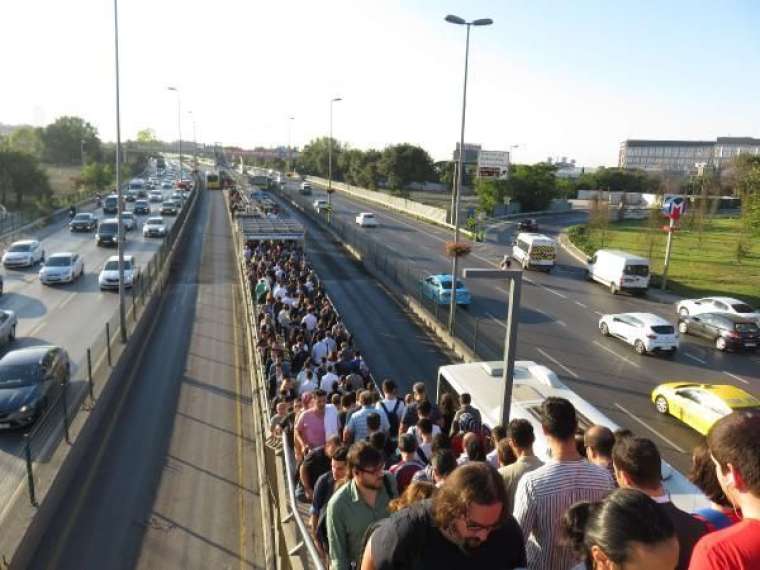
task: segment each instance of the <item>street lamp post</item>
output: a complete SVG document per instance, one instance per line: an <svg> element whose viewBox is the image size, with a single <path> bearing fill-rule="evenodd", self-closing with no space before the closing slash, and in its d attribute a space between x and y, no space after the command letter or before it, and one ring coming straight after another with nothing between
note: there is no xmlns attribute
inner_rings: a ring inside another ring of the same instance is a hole
<svg viewBox="0 0 760 570"><path fill-rule="evenodd" d="M328 185L327 189L328 205L327 219L329 224L331 220L332 205L331 204L331 196L333 192L332 185L332 151L333 129L333 104L336 102L342 101L342 97L336 97L331 99L330 103L329 122L328 156Z"/></svg>
<svg viewBox="0 0 760 570"><path fill-rule="evenodd" d="M179 153L179 173L180 181L182 178L182 147L181 124L181 106L180 93L178 88L169 86L167 90L176 92L177 96L177 105L178 127L179 143L178 141Z"/></svg>
<svg viewBox="0 0 760 570"><path fill-rule="evenodd" d="M194 167L197 171L198 164L197 153L196 124L193 111L189 109L188 114L192 117L193 137L193 154L194 160L193 158Z"/></svg>
<svg viewBox="0 0 760 570"><path fill-rule="evenodd" d="M469 279L494 279L499 280L508 279L510 284L504 352L504 360L502 374L501 425L508 425L512 398L514 370L521 291L522 271L518 269L500 270L473 268L465 268L462 275Z"/></svg>
<svg viewBox="0 0 760 570"><path fill-rule="evenodd" d="M492 19L485 18L468 22L462 18L452 15L447 15L444 20L453 24L466 26L466 43L463 90L460 140L457 171L456 172L457 181L454 191L454 197L452 219L454 226L454 244L459 241L459 205L463 176L464 139L465 129L466 107L469 49L470 26L486 26L493 23ZM458 256L452 255L452 290L450 299L448 329L450 333L454 333L456 304L456 288Z"/></svg>
<svg viewBox="0 0 760 570"><path fill-rule="evenodd" d="M120 338L123 343L127 343L127 332L125 300L124 267L124 241L123 208L121 174L120 112L120 91L119 58L118 13L118 0L114 0L114 29L115 51L115 82L116 104L116 146L115 167L117 198L117 227L118 279L120 330Z"/></svg>
<svg viewBox="0 0 760 570"><path fill-rule="evenodd" d="M286 175L290 176L292 165L292 159L291 136L291 131L292 123L295 118L294 116L288 116L288 152L287 171Z"/></svg>

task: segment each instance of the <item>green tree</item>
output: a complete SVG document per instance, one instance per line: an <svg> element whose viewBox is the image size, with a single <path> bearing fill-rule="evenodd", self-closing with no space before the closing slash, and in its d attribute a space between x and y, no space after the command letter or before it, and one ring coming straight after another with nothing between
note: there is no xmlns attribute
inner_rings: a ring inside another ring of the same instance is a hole
<svg viewBox="0 0 760 570"><path fill-rule="evenodd" d="M11 150L1 150L0 155L0 182L2 186L2 192L4 203L10 193L15 194L16 207L20 207L25 196L31 198L49 198L52 194L47 174L40 166L38 160L29 154Z"/></svg>
<svg viewBox="0 0 760 570"><path fill-rule="evenodd" d="M445 161L441 161L434 163L433 167L438 180L442 184L450 188L453 187L453 182L455 170L455 165L454 161L447 160Z"/></svg>
<svg viewBox="0 0 760 570"><path fill-rule="evenodd" d="M42 159L45 148L42 133L42 129L28 126L23 126L13 131L8 137L8 146L10 149L29 154L33 156L38 160Z"/></svg>
<svg viewBox="0 0 760 570"><path fill-rule="evenodd" d="M92 162L82 168L81 175L81 179L84 185L97 191L103 191L113 183L114 179L114 168L109 164L105 164L101 162Z"/></svg>
<svg viewBox="0 0 760 570"><path fill-rule="evenodd" d="M504 203L505 198L509 195L510 186L508 181L501 179L477 178L475 182L475 192L478 197L481 210L491 215L495 207Z"/></svg>
<svg viewBox="0 0 760 570"><path fill-rule="evenodd" d="M101 142L98 137L96 127L78 117L70 116L59 117L54 123L46 126L42 132L45 149L43 158L46 162L64 164L75 164L82 161L82 148L89 159L99 159L101 155Z"/></svg>
<svg viewBox="0 0 760 570"><path fill-rule="evenodd" d="M150 128L146 128L141 130L137 132L136 139L138 143L146 145L151 144L158 142L154 130Z"/></svg>
<svg viewBox="0 0 760 570"><path fill-rule="evenodd" d="M418 146L403 143L386 147L383 151L379 164L379 173L386 177L387 185L392 189L404 189L412 182L424 182L435 178L432 159L426 151Z"/></svg>
<svg viewBox="0 0 760 570"><path fill-rule="evenodd" d="M298 160L298 168L302 173L323 177L328 177L329 151L329 137L322 137L311 141L304 147ZM334 139L332 141L332 176L333 180L343 180L343 173L340 168L341 160L340 156L344 149L339 142Z"/></svg>
<svg viewBox="0 0 760 570"><path fill-rule="evenodd" d="M631 192L644 193L655 192L659 184L659 180L643 171L618 168L609 168L601 167L595 171L582 174L577 181L575 186L579 189L598 189L607 190L613 192Z"/></svg>
<svg viewBox="0 0 760 570"><path fill-rule="evenodd" d="M510 175L507 181L508 194L511 198L520 202L523 211L538 211L546 209L556 195L556 180L555 173L556 169L553 165L546 163L538 163L533 165L513 165L510 171Z"/></svg>

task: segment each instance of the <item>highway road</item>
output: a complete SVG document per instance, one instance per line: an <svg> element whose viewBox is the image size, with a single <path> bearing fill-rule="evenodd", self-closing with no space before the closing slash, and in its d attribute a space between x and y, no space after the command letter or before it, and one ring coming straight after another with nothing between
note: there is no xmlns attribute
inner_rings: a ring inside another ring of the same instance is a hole
<svg viewBox="0 0 760 570"><path fill-rule="evenodd" d="M601 409L615 422L654 439L667 460L683 471L688 470L691 449L701 439L698 434L672 418L658 416L649 399L650 390L663 381L678 380L729 383L756 393L760 392L760 356L748 354L720 353L707 343L689 336L682 336L681 349L674 359L636 355L630 347L615 340L601 337L597 327L599 316L606 313L637 311L652 312L676 322L673 307L647 299L625 295L611 296L604 287L584 281L582 264L561 251L556 269L551 273L527 272L524 279L517 353L518 358L534 360L550 367L574 390ZM451 231L400 214L351 199L339 192L332 195L335 217L350 224L358 212L369 211L376 213L380 224L378 228L356 229L389 249L391 259L411 264L420 275L450 272L450 259L444 255L444 242L451 240ZM492 346L501 346L503 342L507 288L492 282L472 281L467 284L473 294L473 304L466 313L480 320L479 335L485 335ZM473 244L473 252L463 261L465 267L494 267L510 249L506 244L490 243ZM564 227L582 220L582 214L572 212L551 218L541 218L542 230L554 235ZM310 201L327 197L321 190L316 189ZM296 193L296 184L290 183L289 191Z"/></svg>
<svg viewBox="0 0 760 570"><path fill-rule="evenodd" d="M112 568L169 569L251 568L263 566L263 526L257 507L259 500L255 474L254 432L249 412L251 397L247 375L244 340L245 328L235 271L231 235L223 198L220 192L201 192L194 223L196 227L176 257L165 296L129 380L129 387L118 403L99 443L89 450L73 480L77 482L69 492L53 519L29 568L83 570Z"/></svg>

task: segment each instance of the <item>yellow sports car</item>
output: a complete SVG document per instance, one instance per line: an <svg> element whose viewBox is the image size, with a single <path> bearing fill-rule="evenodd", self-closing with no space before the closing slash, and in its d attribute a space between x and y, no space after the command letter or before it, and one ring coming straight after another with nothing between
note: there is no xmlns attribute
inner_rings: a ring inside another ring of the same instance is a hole
<svg viewBox="0 0 760 570"><path fill-rule="evenodd" d="M760 400L747 392L731 385L703 384L688 382L671 382L659 385L653 390L651 397L658 412L662 414L669 414L679 419L700 433L706 435L712 425L719 419L735 410L748 409L760 409Z"/></svg>

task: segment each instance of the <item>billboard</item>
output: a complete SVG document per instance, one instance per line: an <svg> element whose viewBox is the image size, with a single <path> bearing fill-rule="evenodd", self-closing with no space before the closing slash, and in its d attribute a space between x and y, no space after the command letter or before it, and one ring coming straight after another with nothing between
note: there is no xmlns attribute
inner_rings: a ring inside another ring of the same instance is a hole
<svg viewBox="0 0 760 570"><path fill-rule="evenodd" d="M506 177L508 173L510 164L508 151L494 151L480 150L478 157L478 176L484 178L497 178Z"/></svg>

